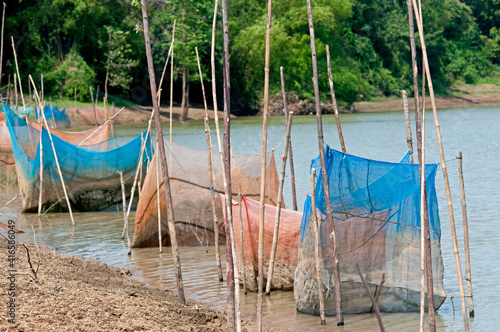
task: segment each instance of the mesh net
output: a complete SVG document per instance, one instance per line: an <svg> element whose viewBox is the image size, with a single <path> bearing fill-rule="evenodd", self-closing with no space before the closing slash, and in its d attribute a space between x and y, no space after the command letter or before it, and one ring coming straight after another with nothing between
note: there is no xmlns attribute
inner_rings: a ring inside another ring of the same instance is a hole
<svg viewBox="0 0 500 332"><path fill-rule="evenodd" d="M61 111L55 106L51 104L44 106L44 115L48 123L49 127L62 128L66 128L70 127L70 121L64 107ZM36 115L40 120L40 115L38 110L36 107L35 110Z"/></svg>
<svg viewBox="0 0 500 332"><path fill-rule="evenodd" d="M208 169L208 154L165 141L164 143L169 171L177 238L179 245L201 245L214 244L214 227L211 196L215 194L211 187L211 175ZM147 174L141 192L136 214L133 247L147 247L158 246L158 219L157 190L157 166L156 157L153 157L153 162L149 165ZM258 198L260 194L260 176L261 154L255 155L232 156L232 191L235 198L240 188L242 194L248 197ZM278 177L273 152L268 152L266 174L266 202L276 204L278 188ZM161 222L163 245L170 245L170 240L168 236L166 199L164 193L162 177L160 172L160 200ZM223 194L224 189L219 155L213 154L213 162L216 181L214 190ZM217 213L222 224L222 209L218 202Z"/></svg>
<svg viewBox="0 0 500 332"><path fill-rule="evenodd" d="M146 148L151 155L149 137L144 133L119 148L115 139L98 142L96 141L82 147L70 143L52 134L53 143L71 204L73 209L81 211L101 210L118 203L122 202L120 178L117 172L122 170L127 187L131 186L138 162L146 164L146 157L139 161L142 141L147 140ZM16 170L20 192L23 198L23 212L33 212L38 210L40 183L40 156L42 151L43 176L42 195L42 204L44 208L55 204L54 209L68 210L66 204L59 174L56 165L54 152L47 129L42 129L42 149L40 149L40 131L27 123L13 112L4 104L4 108L11 139L16 165Z"/></svg>
<svg viewBox="0 0 500 332"><path fill-rule="evenodd" d="M5 114L2 112L0 112L0 162L3 162L4 164L13 165L14 163L13 153L11 139L10 141L10 136L6 121Z"/></svg>
<svg viewBox="0 0 500 332"><path fill-rule="evenodd" d="M383 273L386 281L380 293L379 306L382 311L418 311L420 300L420 184L418 164L410 164L407 155L398 163L390 163L356 157L326 148L326 164L334 221L341 281L342 301L345 313L371 312L372 304L362 284L356 268L357 262L373 293L377 293ZM311 198L307 197L299 237L299 258L295 279L294 293L297 310L308 314L319 314L318 287L316 277L313 224L311 220ZM332 229L327 223L320 162L319 158L312 161L311 168L316 168L316 204L318 217L320 221L320 255L323 266L322 276L326 310L327 315L335 315L335 297L334 293L331 237ZM427 164L426 169L426 189L429 208L429 216L435 303L436 310L443 302L446 295L443 285L443 264L440 246L440 224L434 182L438 164Z"/></svg>
<svg viewBox="0 0 500 332"><path fill-rule="evenodd" d="M89 125L95 125L96 123L96 118L97 120L97 125L103 124L111 115L107 113L106 109L102 107L95 107L95 114L93 108L79 108L77 111L85 120Z"/></svg>
<svg viewBox="0 0 500 332"><path fill-rule="evenodd" d="M233 212L233 226L237 251L239 270L243 272L243 260L245 263L245 268L247 289L251 291L257 291L257 285L256 281L257 275L260 210L260 201L242 196L241 211L240 216L240 206L238 201L233 200L232 204ZM272 281L272 289L283 290L292 290L294 282L294 275L298 259L298 245L299 229L303 213L282 208L280 214L280 223L273 276ZM274 233L275 219L277 207L266 203L264 218L264 245L263 249L264 263L264 279L266 283ZM225 197L221 195L224 211L226 202ZM239 234L243 226L243 237ZM241 246L243 246L243 258L241 252ZM240 272L240 281L244 273Z"/></svg>

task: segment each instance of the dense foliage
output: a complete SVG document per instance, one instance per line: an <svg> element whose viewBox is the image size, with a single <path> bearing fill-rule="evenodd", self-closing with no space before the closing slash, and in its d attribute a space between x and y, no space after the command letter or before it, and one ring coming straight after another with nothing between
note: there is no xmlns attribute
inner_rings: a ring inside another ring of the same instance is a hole
<svg viewBox="0 0 500 332"><path fill-rule="evenodd" d="M14 38L23 85L27 90L27 75L31 74L39 82L43 73L46 94L72 97L76 88L80 100L89 100L89 86L98 86L102 92L108 72L108 92L141 103L150 102L140 9L125 0L19 0L6 8L2 85L7 84L7 77L15 73L10 37ZM328 99L327 67L325 46L329 45L337 97L343 106L348 106L355 101L376 96L398 95L400 89L412 90L407 3L402 0L312 0L322 98ZM422 7L428 52L435 88L443 93L448 86L458 83L476 83L482 78L497 74L500 61L500 0L425 0ZM172 26L176 21L174 63L174 100L181 103L191 87L190 101L201 103L201 90L194 48L199 50L209 105L211 100L209 85L211 34L214 0L150 0L148 8L157 81L159 82L172 37ZM267 4L266 0L230 0L229 6L231 49L231 87L233 111L250 115L258 110L263 93L264 61ZM307 100L313 95L309 33L305 0L288 0L273 2L270 75L272 95L280 90L279 66L283 66L288 90ZM221 88L221 16L219 7L216 41L217 76L219 92ZM162 95L165 102L169 97L169 66L165 75Z"/></svg>

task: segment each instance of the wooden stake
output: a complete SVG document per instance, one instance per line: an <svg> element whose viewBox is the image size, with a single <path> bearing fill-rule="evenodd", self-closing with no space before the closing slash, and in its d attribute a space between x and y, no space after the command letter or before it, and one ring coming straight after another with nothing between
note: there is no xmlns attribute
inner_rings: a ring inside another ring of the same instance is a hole
<svg viewBox="0 0 500 332"><path fill-rule="evenodd" d="M318 139L322 176L324 191L326 209L327 221L332 231L331 236L332 241L331 241L333 252L333 270L334 286L336 301L336 307L337 325L340 326L344 325L341 293L340 284L340 277L339 264L337 256L335 230L332 213L332 209L330 197L328 177L326 169L326 164L324 146L324 142L322 122L320 102L316 54L313 19L310 0L307 0L307 4L312 56L313 78L315 98L318 135Z"/></svg>
<svg viewBox="0 0 500 332"><path fill-rule="evenodd" d="M385 331L381 317L379 308L377 303L378 297L381 291L379 293L376 298L374 298L360 270L358 262L356 262L356 266L358 273L367 292L369 296L373 306L373 308L376 314L381 332ZM381 289L385 279L385 274L383 274L381 283L380 288Z"/></svg>
<svg viewBox="0 0 500 332"><path fill-rule="evenodd" d="M214 120L216 128L216 132L218 147L219 154L223 179L226 179L223 165L223 155L222 142L220 134L217 101L216 87L215 66L215 33L217 16L218 0L215 0L214 14L213 19L212 32L211 55L211 65L212 87L213 104L214 112ZM219 277L219 281L222 282L223 280L222 276L222 272L220 264L220 257L217 266Z"/></svg>
<svg viewBox="0 0 500 332"><path fill-rule="evenodd" d="M57 129L57 127L54 114L53 109L53 107L51 103L50 106L52 116L52 120L54 128ZM42 111L43 113L43 110Z"/></svg>
<svg viewBox="0 0 500 332"><path fill-rule="evenodd" d="M124 219L124 225L126 229L127 240L128 250L128 255L131 255L131 243L130 239L128 221L128 217L126 211L127 207L126 196L125 186L123 177L123 173L122 171L118 171L120 178L122 193L122 200L123 202L122 207Z"/></svg>
<svg viewBox="0 0 500 332"><path fill-rule="evenodd" d="M19 87L22 101L24 110L26 111L26 107L25 103L24 98L22 87L21 79L20 78L18 64L17 60L17 56L14 43L13 36L11 36L12 46L14 55L15 65L16 65L17 79L19 83ZM16 108L17 106L17 90L16 92Z"/></svg>
<svg viewBox="0 0 500 332"><path fill-rule="evenodd" d="M265 65L264 72L264 102L263 121L262 144L261 170L260 189L260 208L259 231L258 258L258 287L257 310L257 330L262 332L262 317L263 295L264 262L263 252L264 248L264 226L265 204L266 169L267 137L267 130L269 99L269 75L270 53L270 39L271 31L272 9L272 0L268 0L267 22L266 31Z"/></svg>
<svg viewBox="0 0 500 332"><path fill-rule="evenodd" d="M181 266L177 241L172 200L171 192L170 179L168 174L168 170L163 138L160 115L158 109L158 102L157 98L155 78L149 33L149 27L147 11L146 0L141 0L141 4L143 17L143 23L146 51L152 96L153 108L153 113L155 118L156 134L158 142L158 151L160 160L165 193L165 195L167 202L167 210L169 229L169 233L171 241L173 259L175 268L174 268L176 279L177 289L180 303L184 305L186 303L185 299L182 279Z"/></svg>
<svg viewBox="0 0 500 332"><path fill-rule="evenodd" d="M325 308L323 291L322 272L321 265L319 243L320 245L320 237L319 228L316 211L315 192L315 188L316 172L315 168L312 168L311 173L311 192L312 214L314 231L315 237L315 255L316 275L318 286L318 294L320 309L320 313L321 325L326 325Z"/></svg>
<svg viewBox="0 0 500 332"><path fill-rule="evenodd" d="M92 104L95 118L95 126L98 126L97 115L96 111L96 107L93 96L93 91L92 87L90 87L90 91Z"/></svg>
<svg viewBox="0 0 500 332"><path fill-rule="evenodd" d="M9 104L11 107L12 109L12 94L10 86L10 82L11 78L10 74L8 74L8 78L7 93L7 97Z"/></svg>
<svg viewBox="0 0 500 332"><path fill-rule="evenodd" d="M334 89L331 67L329 45L326 45L327 60L328 66L328 70L329 84L332 101L332 104L334 111L336 122L339 138L343 154L344 153L346 153L346 149L340 122L339 116Z"/></svg>
<svg viewBox="0 0 500 332"><path fill-rule="evenodd" d="M38 211L38 215L39 219L41 217L42 207L42 202L43 182L43 141L42 139L43 135L42 136L43 131L43 127L41 127L40 130L40 137L39 141L40 153L40 169L39 174L40 178L39 185L39 196Z"/></svg>
<svg viewBox="0 0 500 332"><path fill-rule="evenodd" d="M1 35L0 52L0 81L1 83L2 74L3 55L3 46L4 32L5 14L5 10L6 6L5 2L3 2L3 6L2 23ZM10 82L10 79L9 80ZM1 84L0 85L1 87Z"/></svg>
<svg viewBox="0 0 500 332"><path fill-rule="evenodd" d="M43 105L45 105L44 100L44 91L43 78L43 74L41 74L41 101Z"/></svg>
<svg viewBox="0 0 500 332"><path fill-rule="evenodd" d="M171 62L171 67L170 88L170 105L169 124L170 142L172 145L173 139L172 135L173 129L173 89L174 67L174 51L175 29L175 20L174 23L172 34L172 41ZM170 171L172 172L172 149L170 149L170 167L171 167Z"/></svg>
<svg viewBox="0 0 500 332"><path fill-rule="evenodd" d="M284 152L283 154L279 182L278 194L277 198L275 220L275 224L273 236L273 240L269 264L267 279L266 292L265 290L266 295L269 295L271 291L271 286L274 269L275 258L276 254L277 247L279 234L279 228L280 220L281 208L283 197L283 189L286 166L287 157L287 153L289 148L290 136L293 114L293 112L290 112L286 128L286 134Z"/></svg>
<svg viewBox="0 0 500 332"><path fill-rule="evenodd" d="M420 331L424 332L425 304L425 291L426 287L425 282L426 278L426 247L425 235L429 225L426 219L428 212L426 192L425 162L425 112L422 113L421 138L421 148L419 157L420 183L421 192L420 211L421 235L420 249L421 251L421 291L420 314ZM428 311L429 313L434 310L431 309L428 303Z"/></svg>
<svg viewBox="0 0 500 332"><path fill-rule="evenodd" d="M412 135L409 117L409 112L408 99L406 90L401 90L403 100L404 112L405 121L406 133L407 142L408 148L410 152L410 163L414 164L413 151L413 146Z"/></svg>
<svg viewBox="0 0 500 332"><path fill-rule="evenodd" d="M61 181L61 182L65 196L68 207L68 208L73 227L75 224L72 212L71 205L67 192L66 188L60 167L58 160L57 153L53 142L51 133L47 122L44 114L42 111L42 117L48 133L55 159L55 161ZM29 77L29 81L30 79L34 89L34 91L39 103L40 107L42 106L38 94L36 87L32 78L30 74ZM43 127L42 125L41 131L43 131Z"/></svg>
<svg viewBox="0 0 500 332"><path fill-rule="evenodd" d="M241 245L240 249L242 262L243 285L244 290L244 294L247 294L246 275L246 270L244 252L244 240L242 216L242 202L243 198L241 192L241 185L239 185L239 196L238 194L239 200L239 211L240 229L240 233Z"/></svg>
<svg viewBox="0 0 500 332"><path fill-rule="evenodd" d="M469 317L474 318L474 309L473 298L472 285L471 274L470 257L469 242L468 225L467 214L464 183L462 162L463 160L462 155L462 151L459 151L458 156L458 166L460 186L461 196L462 214L463 220L464 242L465 253L466 275L466 280L467 290L469 309Z"/></svg>
<svg viewBox="0 0 500 332"><path fill-rule="evenodd" d="M115 138L116 138L115 128L114 121L111 121L111 129L112 137ZM112 115L111 115L110 119L114 118L115 114L114 109L115 107L114 102L113 100L112 107L112 112L111 110Z"/></svg>
<svg viewBox="0 0 500 332"><path fill-rule="evenodd" d="M292 192L293 206L293 210L297 212L297 202L296 191L295 178L293 158L293 153L291 137L291 133L290 132L289 145L289 151L288 149L289 159L290 173ZM288 123L289 114L287 106L285 86L283 70L283 66L280 67L281 85L283 100L284 110L286 123Z"/></svg>
<svg viewBox="0 0 500 332"><path fill-rule="evenodd" d="M213 151L211 137L207 104L205 91L203 82L203 78L200 64L198 50L196 46L195 48L199 73L203 96L205 111L205 116L204 120L205 128L205 133L207 144L207 156L209 172L211 175L211 185L215 191L216 180L215 173L213 165ZM217 214L216 206L217 204L215 194L211 195L213 217L214 223L214 238L215 248L216 264L218 271L219 280L223 280L220 257L219 232L219 222Z"/></svg>
<svg viewBox="0 0 500 332"><path fill-rule="evenodd" d="M74 88L74 103L75 115L76 113L76 106L77 94L77 90L78 89Z"/></svg>
<svg viewBox="0 0 500 332"><path fill-rule="evenodd" d="M416 6L416 0L412 0L416 19L418 27L422 49L425 71L428 83L429 90L434 118L439 148L441 163L445 185L446 193L448 204L448 209L450 220L450 224L453 242L458 282L460 291L462 312L465 331L469 331L469 325L465 300L465 293L463 284L463 280L459 255L458 247L452 202L451 193L444 152L440 128L434 94L434 91L429 66L423 30L422 22Z"/></svg>
<svg viewBox="0 0 500 332"><path fill-rule="evenodd" d="M14 87L15 103L15 113L18 114L18 102L17 85L17 74L14 74Z"/></svg>

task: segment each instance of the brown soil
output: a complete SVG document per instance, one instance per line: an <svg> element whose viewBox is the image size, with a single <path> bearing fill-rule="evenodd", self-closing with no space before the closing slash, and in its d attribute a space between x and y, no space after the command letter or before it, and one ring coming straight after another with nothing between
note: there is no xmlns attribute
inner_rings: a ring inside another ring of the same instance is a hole
<svg viewBox="0 0 500 332"><path fill-rule="evenodd" d="M129 271L99 263L98 261L62 255L58 252L29 244L25 245L18 243L16 249L16 298L15 324L8 322L6 305L0 312L0 330L25 331L218 331L227 330L226 314L189 300L185 306L179 304L177 296L171 291L162 289L154 285L148 286L133 279ZM9 281L7 241L2 237L0 241L0 274L0 288L4 305L8 300ZM254 323L244 323L245 330L254 330Z"/></svg>

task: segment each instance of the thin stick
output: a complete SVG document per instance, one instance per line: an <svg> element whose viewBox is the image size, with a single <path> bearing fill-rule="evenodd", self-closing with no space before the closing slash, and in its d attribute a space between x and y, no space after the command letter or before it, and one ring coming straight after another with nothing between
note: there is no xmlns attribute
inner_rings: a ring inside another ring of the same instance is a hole
<svg viewBox="0 0 500 332"><path fill-rule="evenodd" d="M43 143L42 139L43 135L42 136L43 130L43 126L40 130L39 147L40 145L40 169L39 174L40 178L39 185L39 196L38 211L38 215L39 219L41 217L42 207L42 202L43 182Z"/></svg>
<svg viewBox="0 0 500 332"><path fill-rule="evenodd" d="M88 88L90 89L91 98L93 109L94 114L95 118L95 126L98 126L97 116L96 111L96 107L93 96L93 91L92 87Z"/></svg>
<svg viewBox="0 0 500 332"><path fill-rule="evenodd" d="M425 164L425 112L422 113L421 138L421 145L419 165L420 173L420 181L421 193L420 210L421 232L421 241L420 245L421 255L421 291L420 314L420 331L424 332L425 304L425 291L426 287L425 283L426 271L426 265L425 256L426 252L425 247L426 246L425 237L426 230L429 226L426 220L427 208L426 193ZM428 305L428 311L430 314L431 310L430 305Z"/></svg>
<svg viewBox="0 0 500 332"><path fill-rule="evenodd" d="M406 135L408 148L410 152L410 163L414 164L413 151L413 146L412 135L409 116L409 110L408 99L406 90L401 90L403 101L404 114L406 131Z"/></svg>
<svg viewBox="0 0 500 332"><path fill-rule="evenodd" d="M26 111L26 107L25 103L24 98L21 81L19 73L18 63L17 60L17 56L14 43L13 36L11 36L12 46L14 55L15 65L16 65L17 79L19 83L19 87L22 101L24 110ZM16 94L16 108L17 106L17 92Z"/></svg>
<svg viewBox="0 0 500 332"><path fill-rule="evenodd" d="M311 45L314 89L316 109L318 136L318 140L323 184L326 207L327 221L332 231L331 236L331 243L333 251L333 274L336 303L336 307L337 325L340 326L344 325L343 311L342 306L341 297L339 264L337 256L335 230L332 213L332 207L330 199L329 185L325 159L324 142L320 102L316 54L313 19L310 0L307 0L307 5Z"/></svg>
<svg viewBox="0 0 500 332"><path fill-rule="evenodd" d="M283 188L286 168L287 154L289 148L290 136L293 114L293 112L290 112L289 115L286 128L286 136L285 141L284 152L282 158L282 162L279 181L279 185L277 198L275 220L275 224L273 236L273 241L272 245L267 278L266 291L265 290L266 295L269 295L271 291L271 286L274 269L275 260L278 241L279 233L280 216L281 212L281 208L283 197Z"/></svg>
<svg viewBox="0 0 500 332"><path fill-rule="evenodd" d="M41 101L43 105L45 105L44 100L44 91L43 78L43 74L41 74Z"/></svg>
<svg viewBox="0 0 500 332"><path fill-rule="evenodd" d="M74 104L75 114L76 112L76 106L77 94L77 90L78 89L74 88Z"/></svg>
<svg viewBox="0 0 500 332"><path fill-rule="evenodd" d="M131 245L129 231L128 221L128 217L126 211L127 206L126 195L125 186L123 177L123 173L122 171L118 171L120 178L122 193L122 200L123 202L122 207L124 219L124 223L126 230L127 239L128 251L128 255L131 255Z"/></svg>
<svg viewBox="0 0 500 332"><path fill-rule="evenodd" d="M7 98L12 109L12 92L10 86L11 75L9 73L8 77L7 94Z"/></svg>
<svg viewBox="0 0 500 332"><path fill-rule="evenodd" d="M3 48L4 32L5 14L5 10L6 6L5 2L3 2L3 6L2 23L1 35L0 52L0 81L1 83L2 74L3 53ZM0 85L1 87L1 84Z"/></svg>
<svg viewBox="0 0 500 332"><path fill-rule="evenodd" d="M457 277L460 291L462 312L465 331L469 331L469 325L465 300L465 293L463 283L463 279L460 262L454 217L451 194L443 146L435 99L434 92L427 54L423 30L422 22L416 6L416 0L412 0L420 37L421 44L425 69L431 101L439 148L441 163L445 185L448 207L453 244L457 273Z"/></svg>
<svg viewBox="0 0 500 332"><path fill-rule="evenodd" d="M171 193L170 178L168 174L168 169L165 151L160 115L158 111L158 103L156 90L155 75L151 50L151 46L149 34L149 27L146 0L141 0L141 5L142 9L144 34L148 67L152 97L153 109L153 113L155 118L156 134L158 142L158 151L161 164L162 174L166 200L167 200L167 212L170 238L171 240L172 252L175 269L176 282L179 299L179 302L184 306L186 302L185 299L182 279L181 266L176 233L173 206Z"/></svg>
<svg viewBox="0 0 500 332"><path fill-rule="evenodd" d="M295 175L294 170L293 153L291 137L291 133L290 132L289 145L289 151L288 149L289 159L290 173L292 192L293 206L293 210L297 212L297 199L296 194ZM281 85L283 100L284 110L286 123L288 123L289 112L288 111L286 97L285 84L284 80L283 67L280 67Z"/></svg>
<svg viewBox="0 0 500 332"><path fill-rule="evenodd" d="M162 253L162 237L161 218L160 197L160 191L159 189L160 185L160 181L159 168L160 170L159 163L159 157L158 159L159 154L157 152L156 157L156 178L157 200L158 220L158 232L159 248L159 252Z"/></svg>
<svg viewBox="0 0 500 332"><path fill-rule="evenodd" d="M45 117L44 113L42 111L42 117L47 130L52 147L55 159L56 164L61 181L61 182L65 196L73 227L75 224L72 212L71 205L67 192L66 188L60 167L58 160L57 153L52 139L52 135ZM35 95L37 97L40 108L42 106L40 101L36 87L32 78L30 74L29 76L29 80L30 79L34 89ZM41 131L43 131L43 127L42 126Z"/></svg>
<svg viewBox="0 0 500 332"><path fill-rule="evenodd" d="M241 193L241 185L239 185L239 196L238 194L239 200L239 210L240 230L240 237L241 245L240 249L241 255L242 264L243 282L244 294L247 294L246 275L246 270L244 252L244 240L242 216L242 199L243 197Z"/></svg>
<svg viewBox="0 0 500 332"><path fill-rule="evenodd" d="M266 31L265 65L264 72L264 102L263 121L262 144L261 169L260 190L260 207L259 230L258 259L258 287L257 310L257 330L262 332L262 317L263 295L264 262L263 252L264 250L264 226L265 204L266 170L267 135L267 130L269 99L269 75L270 53L270 40L271 32L272 10L272 0L268 0L267 22Z"/></svg>
<svg viewBox="0 0 500 332"><path fill-rule="evenodd" d="M112 106L111 117L108 119L111 120L111 128L112 138L116 138L115 128L113 119L115 115L114 109L115 107L114 102L113 100Z"/></svg>
<svg viewBox="0 0 500 332"><path fill-rule="evenodd" d="M17 74L14 74L14 87L15 103L15 113L18 114L18 101L17 84Z"/></svg>
<svg viewBox="0 0 500 332"><path fill-rule="evenodd" d="M172 134L173 130L173 89L174 67L174 51L175 29L175 21L174 22L172 34L172 41L171 62L171 67L170 88L170 103L169 124L170 143L172 144L173 140ZM171 148L170 150L170 167L171 167L170 171L172 174L172 158L173 158L172 154L173 152Z"/></svg>
<svg viewBox="0 0 500 332"><path fill-rule="evenodd" d="M158 88L158 102L160 106L161 102L160 104L160 98L162 90L162 86L164 77L169 61L173 47L174 40L172 39L168 52L166 61L163 69L162 74ZM173 28L175 32L175 28L176 20L174 20L174 23Z"/></svg>
<svg viewBox="0 0 500 332"><path fill-rule="evenodd" d="M205 117L204 121L205 127L205 133L207 144L207 153L208 165L209 171L211 175L211 184L215 191L215 186L216 182L215 173L213 165L213 152L210 129L207 104L204 86L202 73L200 64L198 51L197 47L195 47L200 79L201 83L204 103L205 111ZM219 234L219 222L216 209L216 199L215 195L211 195L213 217L214 223L214 238L215 248L216 264L218 271L219 280L222 281L223 279L220 257Z"/></svg>
<svg viewBox="0 0 500 332"><path fill-rule="evenodd" d="M326 325L325 308L323 290L322 274L319 245L320 239L319 229L316 211L315 192L315 188L316 172L315 168L312 168L311 173L311 196L313 225L314 229L315 239L315 255L316 275L318 286L318 294L320 309L320 313L321 325Z"/></svg>
<svg viewBox="0 0 500 332"><path fill-rule="evenodd" d="M226 179L223 164L223 154L222 143L220 133L218 113L217 102L216 86L215 67L215 33L217 17L218 0L215 0L214 12L212 30L211 56L211 65L212 87L213 104L214 114L214 120L216 128L216 132L219 154L222 173L222 176L224 180ZM222 282L223 280L221 267L220 262L220 256L218 261L216 262L219 276L219 281Z"/></svg>
<svg viewBox="0 0 500 332"><path fill-rule="evenodd" d="M356 263L356 267L359 275L366 290L373 305L373 308L376 314L378 321L380 329L383 332L385 331L381 317L379 308L376 300L373 296L366 281L363 276L359 267L359 265L357 261ZM383 274L382 279L381 286L383 285L385 278L385 274Z"/></svg>
<svg viewBox="0 0 500 332"><path fill-rule="evenodd" d="M465 195L464 178L463 179L462 151L459 151L458 156L458 165L460 185L461 197L462 212L463 220L464 242L465 253L466 275L466 282L468 299L469 309L469 317L474 318L474 311L473 296L472 287L471 272L469 242L468 225L466 203Z"/></svg>
<svg viewBox="0 0 500 332"><path fill-rule="evenodd" d="M3 206L6 207L16 200L16 199L20 197L19 193L18 195L13 198L7 203Z"/></svg>
<svg viewBox="0 0 500 332"><path fill-rule="evenodd" d="M328 66L328 70L329 84L332 101L332 104L334 111L336 122L339 138L343 154L344 153L346 153L346 149L345 145L341 126L339 116L334 89L331 67L329 45L326 45L327 60Z"/></svg>
<svg viewBox="0 0 500 332"><path fill-rule="evenodd" d="M54 128L57 129L57 124L56 126L55 118L53 110L53 107L51 103L50 106L52 116L52 120ZM42 111L43 113L43 110Z"/></svg>

